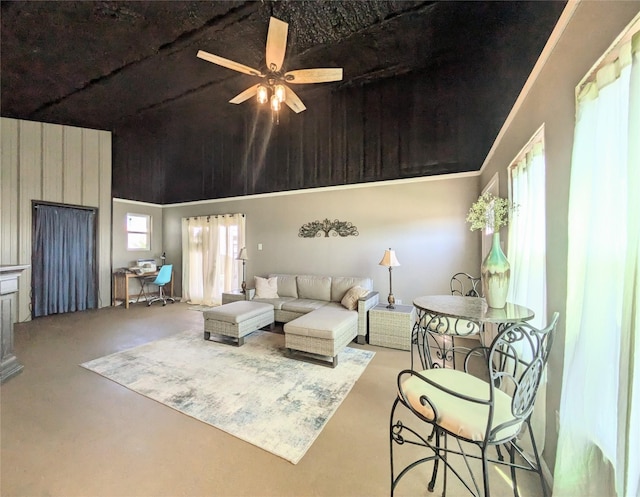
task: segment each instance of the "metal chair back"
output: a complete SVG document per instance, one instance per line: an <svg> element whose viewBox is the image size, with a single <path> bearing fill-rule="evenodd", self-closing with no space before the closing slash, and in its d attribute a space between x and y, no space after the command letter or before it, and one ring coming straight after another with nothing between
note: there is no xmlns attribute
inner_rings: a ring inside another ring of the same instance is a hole
<svg viewBox="0 0 640 497"><path fill-rule="evenodd" d="M458 272L451 277L450 284L451 295L454 295L476 297L481 297L482 295L481 277L476 277L464 272Z"/></svg>

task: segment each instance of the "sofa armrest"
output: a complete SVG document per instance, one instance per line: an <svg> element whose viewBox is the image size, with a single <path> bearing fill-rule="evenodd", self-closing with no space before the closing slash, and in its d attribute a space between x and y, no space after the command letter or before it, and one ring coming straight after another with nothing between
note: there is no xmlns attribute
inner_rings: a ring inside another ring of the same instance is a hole
<svg viewBox="0 0 640 497"><path fill-rule="evenodd" d="M379 296L378 292L371 292L367 295L359 299L357 308L358 312L358 334L356 340L358 344L366 344L368 333L368 311L379 303Z"/></svg>

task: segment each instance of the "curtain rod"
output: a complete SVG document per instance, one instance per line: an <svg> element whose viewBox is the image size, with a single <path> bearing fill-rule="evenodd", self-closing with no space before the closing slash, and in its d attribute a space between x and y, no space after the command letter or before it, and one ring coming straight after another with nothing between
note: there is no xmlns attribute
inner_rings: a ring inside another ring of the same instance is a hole
<svg viewBox="0 0 640 497"><path fill-rule="evenodd" d="M97 211L98 207L87 206L71 204L66 204L47 201L36 200L32 200L32 206L36 209L41 206L50 206L67 208L71 208L83 210L93 211Z"/></svg>
<svg viewBox="0 0 640 497"><path fill-rule="evenodd" d="M207 222L212 217L216 218L221 217L232 217L238 215L244 217L245 217L245 214L241 213L235 213L233 214L220 214L212 215L192 216L184 218L182 218L188 220L193 219L195 220L207 217Z"/></svg>

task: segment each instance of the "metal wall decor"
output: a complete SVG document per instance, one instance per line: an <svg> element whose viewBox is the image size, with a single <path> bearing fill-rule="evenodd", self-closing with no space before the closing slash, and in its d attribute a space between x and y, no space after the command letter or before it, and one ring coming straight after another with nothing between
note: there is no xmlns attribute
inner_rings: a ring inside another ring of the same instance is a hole
<svg viewBox="0 0 640 497"><path fill-rule="evenodd" d="M342 237L353 236L358 236L357 228L352 223L338 220L331 221L327 218L322 221L318 221L318 220L307 223L300 227L298 235L300 237L310 238L321 237L338 236Z"/></svg>

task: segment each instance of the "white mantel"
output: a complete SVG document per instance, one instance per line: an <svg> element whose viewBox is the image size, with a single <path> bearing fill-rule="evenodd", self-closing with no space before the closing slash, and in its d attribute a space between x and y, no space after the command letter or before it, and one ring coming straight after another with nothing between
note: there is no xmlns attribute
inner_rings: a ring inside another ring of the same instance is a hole
<svg viewBox="0 0 640 497"><path fill-rule="evenodd" d="M18 290L18 280L23 270L29 268L29 265L0 265L0 382L4 382L10 378L20 373L23 367L18 361L14 354L13 325L14 321L15 295Z"/></svg>

